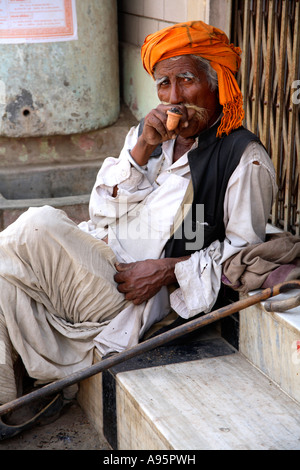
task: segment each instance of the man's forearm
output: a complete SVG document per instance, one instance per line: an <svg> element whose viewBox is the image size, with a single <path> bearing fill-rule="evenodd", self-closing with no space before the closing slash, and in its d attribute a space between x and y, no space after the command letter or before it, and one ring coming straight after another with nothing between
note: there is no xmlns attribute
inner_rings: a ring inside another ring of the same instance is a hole
<svg viewBox="0 0 300 470"><path fill-rule="evenodd" d="M144 137L140 136L136 144L132 150L130 151L131 155L134 159L138 165L143 166L147 164L150 157L153 151L156 147L155 145L151 145L146 142L143 138Z"/></svg>
<svg viewBox="0 0 300 470"><path fill-rule="evenodd" d="M176 282L175 269L176 264L183 261L187 260L190 256L183 256L185 257L173 258L163 258L158 261L163 265L164 265L165 272L164 279L164 285L170 285Z"/></svg>

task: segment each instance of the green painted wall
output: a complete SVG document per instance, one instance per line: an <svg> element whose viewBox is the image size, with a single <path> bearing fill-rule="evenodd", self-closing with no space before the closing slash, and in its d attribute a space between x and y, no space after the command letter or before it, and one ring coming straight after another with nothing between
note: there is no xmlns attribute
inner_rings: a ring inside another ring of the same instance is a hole
<svg viewBox="0 0 300 470"><path fill-rule="evenodd" d="M77 0L78 40L59 42L15 44L0 44L0 136L13 137L25 137L53 135L66 135L85 132L107 126L115 122L119 114L119 85L117 7L116 0Z"/></svg>
<svg viewBox="0 0 300 470"><path fill-rule="evenodd" d="M121 82L123 99L138 120L145 116L148 112L159 104L154 80L150 77L144 69L142 64L139 47L125 43L120 45L120 66L122 69L122 75Z"/></svg>

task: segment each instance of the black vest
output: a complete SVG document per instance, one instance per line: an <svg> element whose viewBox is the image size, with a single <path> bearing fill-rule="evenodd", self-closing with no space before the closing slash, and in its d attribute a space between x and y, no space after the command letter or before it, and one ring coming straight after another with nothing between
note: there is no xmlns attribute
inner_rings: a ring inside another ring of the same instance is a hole
<svg viewBox="0 0 300 470"><path fill-rule="evenodd" d="M165 247L165 257L179 257L191 254L197 249L187 249L187 243L193 243L196 238L192 239L190 237L191 231L195 233L197 229L204 229L204 238L202 248L208 247L213 241L218 240L223 241L225 237L224 214L223 205L228 182L232 174L236 168L244 151L248 144L252 141L260 142L257 136L242 127L232 131L229 135L225 135L221 138L217 138L216 134L219 122L199 135L198 148L191 150L188 154L188 160L190 167L194 196L191 210L183 224L168 241ZM199 216L199 212L196 207L200 204L204 205L204 220L197 220ZM158 146L152 156L155 158L161 154L161 146ZM190 223L193 226L185 230L184 223ZM143 121L140 126L140 134L142 130ZM189 238L185 237L187 232ZM197 225L200 221L201 226Z"/></svg>

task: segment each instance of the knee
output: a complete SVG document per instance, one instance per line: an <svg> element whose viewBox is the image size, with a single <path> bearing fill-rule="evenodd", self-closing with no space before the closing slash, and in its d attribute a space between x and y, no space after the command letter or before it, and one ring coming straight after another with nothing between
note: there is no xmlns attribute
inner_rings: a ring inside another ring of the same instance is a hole
<svg viewBox="0 0 300 470"><path fill-rule="evenodd" d="M22 228L30 229L36 232L38 231L40 236L43 233L48 232L55 231L61 211L50 206L45 206L41 207L31 207L24 213L20 216L17 222L21 225Z"/></svg>

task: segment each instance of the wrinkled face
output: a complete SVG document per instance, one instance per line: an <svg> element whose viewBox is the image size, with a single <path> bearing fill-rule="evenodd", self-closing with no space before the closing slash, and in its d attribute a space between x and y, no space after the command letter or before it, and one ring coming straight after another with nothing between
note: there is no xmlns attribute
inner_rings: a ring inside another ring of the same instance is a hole
<svg viewBox="0 0 300 470"><path fill-rule="evenodd" d="M157 63L155 70L155 77L157 85L157 92L159 100L162 102L174 105L178 104L195 106L204 109L204 118L199 115L191 120L189 127L186 134L195 135L213 124L219 115L221 111L220 105L218 100L217 91L212 91L207 81L205 72L201 70L196 59L189 56L184 56L175 60L171 59L167 59Z"/></svg>

